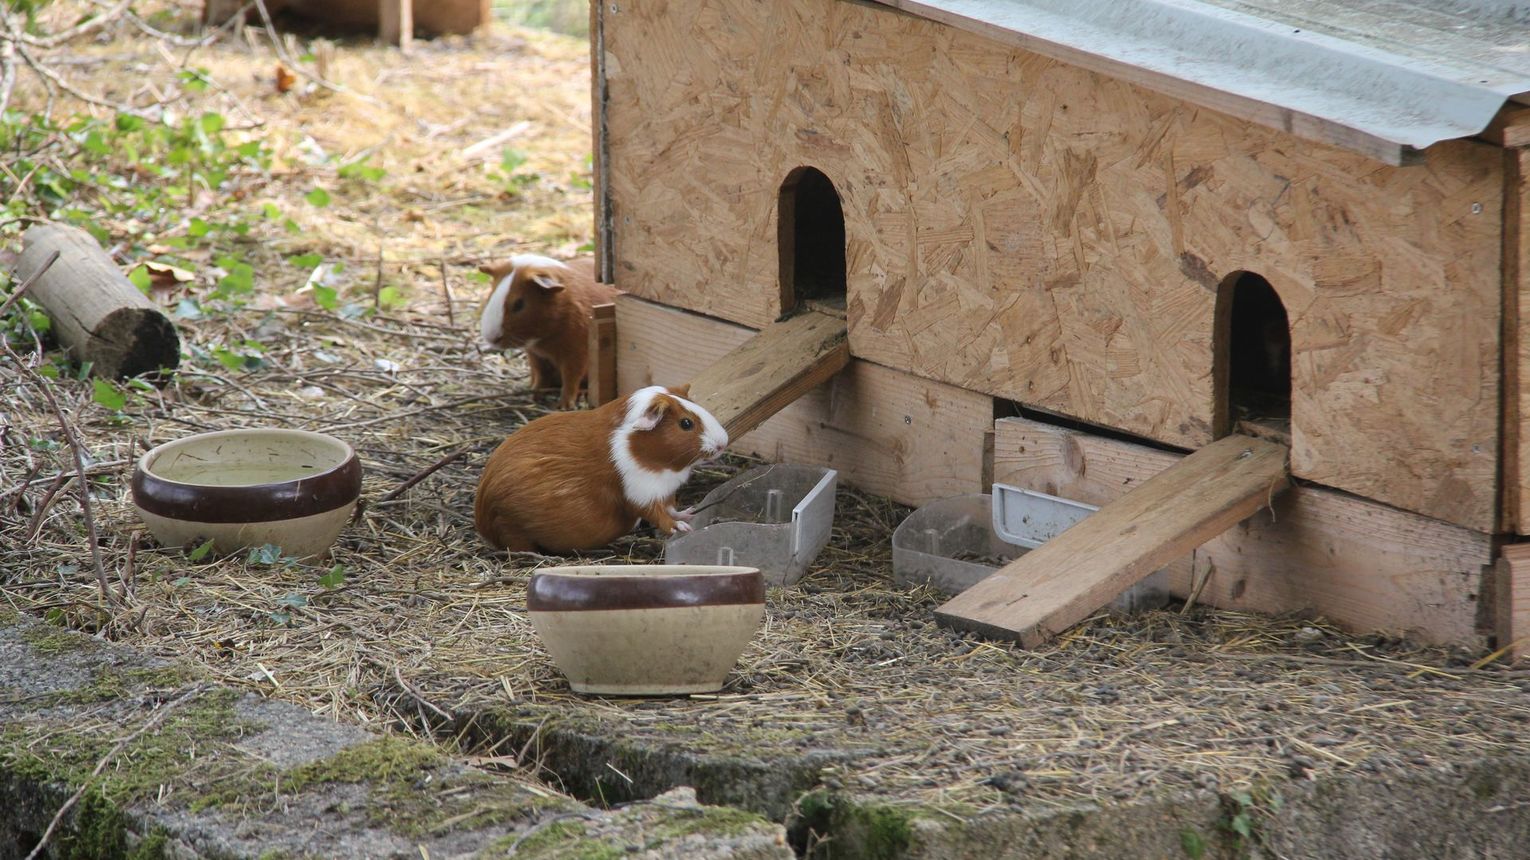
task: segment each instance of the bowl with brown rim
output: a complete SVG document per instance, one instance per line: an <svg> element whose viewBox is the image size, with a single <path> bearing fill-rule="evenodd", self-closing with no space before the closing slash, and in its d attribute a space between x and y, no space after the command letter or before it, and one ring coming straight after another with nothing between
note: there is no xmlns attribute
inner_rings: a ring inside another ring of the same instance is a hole
<svg viewBox="0 0 1530 860"><path fill-rule="evenodd" d="M131 499L153 536L164 546L183 546L214 540L214 548L220 555L269 544L280 547L284 555L306 560L326 555L350 517L360 494L363 467L349 444L320 432L273 428L256 428L202 433L167 442L146 452L137 462L131 481Z"/></svg>
<svg viewBox="0 0 1530 860"><path fill-rule="evenodd" d="M531 621L552 658L577 693L608 695L668 695L711 692L721 689L735 663L759 627L765 609L765 579L757 568L697 565L586 565L537 570L528 585L527 606Z"/></svg>

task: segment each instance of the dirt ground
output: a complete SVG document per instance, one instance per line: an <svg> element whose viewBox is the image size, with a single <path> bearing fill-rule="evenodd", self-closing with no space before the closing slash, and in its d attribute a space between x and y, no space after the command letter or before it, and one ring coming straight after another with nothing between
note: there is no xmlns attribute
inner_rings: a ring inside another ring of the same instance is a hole
<svg viewBox="0 0 1530 860"><path fill-rule="evenodd" d="M1169 790L1251 791L1339 772L1421 767L1518 750L1530 721L1530 675L1480 655L1420 646L1383 635L1352 637L1317 619L1266 618L1177 606L1128 620L1099 615L1050 646L1029 651L950 632L932 621L938 595L892 584L889 539L907 509L842 486L832 541L800 585L770 592L766 623L720 696L626 701L575 697L549 661L525 617L525 582L536 567L566 561L491 552L471 531L471 497L484 456L508 432L547 409L525 390L526 366L518 356L481 356L473 346L478 262L521 249L567 257L591 242L588 46L571 38L497 25L478 36L419 42L410 56L363 41L283 40L283 51L313 74L324 56L326 86L301 77L282 93L272 41L254 26L204 45L178 44L127 25L52 54L73 83L109 101L170 104L175 119L217 111L230 146L259 140L270 164L240 167L219 187L191 187L157 215L103 209L109 188L70 197L105 234L125 272L154 260L190 274L188 281L156 275L152 292L177 318L186 353L180 373L164 387L122 388L120 406L13 325L10 338L28 366L62 368L50 383L1 362L0 599L6 607L195 664L220 680L379 731L431 732L444 718L505 709L524 721L582 726L633 742L773 760L829 749L849 756L823 775L826 787L934 807L960 819L995 809L1142 797ZM127 481L136 452L194 431L258 424L323 430L348 440L364 459L366 513L343 533L332 560L318 567L270 557L198 558L152 542L128 504ZM82 439L101 553L98 579L66 437L46 400L51 390ZM488 741L467 751L483 766L536 769L535 755ZM589 558L656 560L663 544L640 532ZM150 24L194 40L192 4L163 4ZM230 254L249 266L255 285L235 302L217 297L235 267ZM750 464L735 458L698 476L683 502ZM468 452L386 504L376 500L457 449ZM22 80L11 108L44 109L49 96L35 80ZM113 113L57 94L56 118ZM69 201L42 200L18 216L56 215ZM24 223L9 223L0 238L14 253ZM81 155L60 144L51 154L62 168ZM31 201L14 176L1 196ZM187 90L187 70L212 85Z"/></svg>

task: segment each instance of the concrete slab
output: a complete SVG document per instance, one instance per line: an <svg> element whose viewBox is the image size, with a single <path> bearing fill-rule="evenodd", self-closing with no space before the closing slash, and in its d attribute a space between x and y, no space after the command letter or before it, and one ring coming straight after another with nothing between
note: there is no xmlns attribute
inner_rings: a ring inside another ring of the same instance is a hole
<svg viewBox="0 0 1530 860"><path fill-rule="evenodd" d="M653 858L791 858L782 828L748 812L701 806L686 792L616 810L595 810L519 775L496 775L468 767L427 744L403 737L377 735L319 718L296 706L209 683L188 669L15 615L0 620L0 860L27 856L71 797L78 797L47 841L45 857L92 858L454 857L491 856L554 857L579 852Z"/></svg>

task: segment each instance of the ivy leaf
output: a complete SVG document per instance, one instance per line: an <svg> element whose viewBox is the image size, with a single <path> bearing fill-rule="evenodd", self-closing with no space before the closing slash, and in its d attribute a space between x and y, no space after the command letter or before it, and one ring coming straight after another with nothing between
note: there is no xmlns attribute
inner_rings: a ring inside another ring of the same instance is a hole
<svg viewBox="0 0 1530 860"><path fill-rule="evenodd" d="M404 307L407 303L407 299L399 288L391 285L382 288L378 294L378 301L381 306L386 309L396 309Z"/></svg>
<svg viewBox="0 0 1530 860"><path fill-rule="evenodd" d="M325 589L333 589L338 588L345 583L345 568L341 565L336 565L331 568L329 572L319 578L318 584Z"/></svg>
<svg viewBox="0 0 1530 860"><path fill-rule="evenodd" d="M339 177L343 179L358 179L368 182L376 182L386 176L386 169L367 165L370 156L364 156L356 160L341 166L337 172Z"/></svg>
<svg viewBox="0 0 1530 860"><path fill-rule="evenodd" d="M201 561L211 553L215 542L213 539L209 539L187 553L188 560L195 562Z"/></svg>
<svg viewBox="0 0 1530 860"><path fill-rule="evenodd" d="M512 173L528 160L527 154L519 150L511 148L502 149L501 166L507 175Z"/></svg>
<svg viewBox="0 0 1530 860"><path fill-rule="evenodd" d="M324 189L320 187L316 187L305 195L305 199L309 204L320 208L328 206L331 201L330 194Z"/></svg>
<svg viewBox="0 0 1530 860"><path fill-rule="evenodd" d="M252 292L254 287L253 268L249 263L239 262L233 264L228 273L218 284L219 290L224 294L240 294Z"/></svg>
<svg viewBox="0 0 1530 860"><path fill-rule="evenodd" d="M338 292L336 288L324 285L316 282L312 282L312 291L315 302L318 306L327 311L335 311L339 305Z"/></svg>
<svg viewBox="0 0 1530 860"><path fill-rule="evenodd" d="M323 255L316 253L307 253L309 254L296 255L288 258L288 262L299 268L311 269L317 266L323 262Z"/></svg>
<svg viewBox="0 0 1530 860"><path fill-rule="evenodd" d="M192 320L201 319L204 315L200 304L193 298L187 297L180 300L175 310L175 316L183 319Z"/></svg>
<svg viewBox="0 0 1530 860"><path fill-rule="evenodd" d="M1240 813L1231 819L1230 825L1231 829L1245 839L1251 838L1252 830L1249 818L1246 813Z"/></svg>
<svg viewBox="0 0 1530 860"><path fill-rule="evenodd" d="M277 563L282 557L280 546L268 543L251 549L246 558L247 563L269 565Z"/></svg>
<svg viewBox="0 0 1530 860"><path fill-rule="evenodd" d="M1185 828L1180 832L1181 846L1185 854L1192 860L1202 860L1205 854L1206 848L1205 840L1195 829Z"/></svg>
<svg viewBox="0 0 1530 860"><path fill-rule="evenodd" d="M107 380L96 378L93 384L93 398L96 403L113 412L119 412L126 404L126 394L121 391L113 384Z"/></svg>
<svg viewBox="0 0 1530 860"><path fill-rule="evenodd" d="M128 275L128 280L141 292L147 295L151 292L152 286L152 279L146 266L140 265L131 270Z"/></svg>
<svg viewBox="0 0 1530 860"><path fill-rule="evenodd" d="M183 87L192 92L201 92L207 89L209 82L206 69L197 68L182 70L178 75Z"/></svg>
<svg viewBox="0 0 1530 860"><path fill-rule="evenodd" d="M81 143L81 147L88 152L98 155L105 155L109 153L110 149L107 145L101 133L95 129L89 132Z"/></svg>

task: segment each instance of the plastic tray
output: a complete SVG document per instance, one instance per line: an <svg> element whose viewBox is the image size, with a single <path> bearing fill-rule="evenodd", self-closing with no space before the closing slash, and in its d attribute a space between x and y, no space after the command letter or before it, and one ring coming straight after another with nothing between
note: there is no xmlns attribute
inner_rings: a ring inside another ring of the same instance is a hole
<svg viewBox="0 0 1530 860"><path fill-rule="evenodd" d="M959 593L989 575L1001 565L1027 551L1025 547L1005 542L992 529L991 498L988 494L972 494L938 500L919 508L897 527L892 538L894 581L903 585L928 584L948 594Z"/></svg>
<svg viewBox="0 0 1530 860"><path fill-rule="evenodd" d="M768 585L781 586L795 584L827 542L834 514L837 471L820 467L789 464L773 464L754 468L715 488L698 504L692 532L668 539L664 558L670 564L706 564L747 566L760 568Z"/></svg>
<svg viewBox="0 0 1530 860"><path fill-rule="evenodd" d="M947 594L959 593L1093 512L1097 507L1001 484L994 484L995 495L973 494L939 500L921 507L903 521L892 535L894 580L902 585L929 584ZM1128 613L1164 605L1168 597L1164 572L1158 571L1121 594L1108 605L1112 610Z"/></svg>

